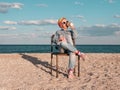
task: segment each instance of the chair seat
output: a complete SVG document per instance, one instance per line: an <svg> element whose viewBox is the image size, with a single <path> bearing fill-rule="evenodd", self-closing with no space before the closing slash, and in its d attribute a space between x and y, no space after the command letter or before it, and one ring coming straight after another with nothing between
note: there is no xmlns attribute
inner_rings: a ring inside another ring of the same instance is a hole
<svg viewBox="0 0 120 90"><path fill-rule="evenodd" d="M53 55L59 55L68 56L70 54L67 53L55 52L50 53Z"/></svg>

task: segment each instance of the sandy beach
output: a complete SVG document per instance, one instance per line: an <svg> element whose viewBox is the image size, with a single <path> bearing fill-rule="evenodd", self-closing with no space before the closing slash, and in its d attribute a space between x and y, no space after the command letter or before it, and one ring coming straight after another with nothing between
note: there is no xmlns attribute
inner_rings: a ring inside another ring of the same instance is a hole
<svg viewBox="0 0 120 90"><path fill-rule="evenodd" d="M0 54L0 90L120 90L120 53L86 53L87 57L85 61L81 60L80 63L80 77L77 77L77 76L73 79L72 80L67 78L67 74L68 58L69 57L65 56L60 57L59 62L59 71L62 73L60 73L58 78L55 77L55 73L53 70L53 76L51 76L50 71L50 53L25 53L23 54L15 53L13 54Z"/></svg>

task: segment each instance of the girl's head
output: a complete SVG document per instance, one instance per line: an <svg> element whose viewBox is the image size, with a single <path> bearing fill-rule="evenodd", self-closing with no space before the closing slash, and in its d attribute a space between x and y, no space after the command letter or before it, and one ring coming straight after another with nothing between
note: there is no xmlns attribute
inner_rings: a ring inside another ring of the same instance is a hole
<svg viewBox="0 0 120 90"><path fill-rule="evenodd" d="M63 29L67 29L69 25L68 26L69 22L68 20L67 22L67 19L63 17L59 19L58 20L58 26Z"/></svg>

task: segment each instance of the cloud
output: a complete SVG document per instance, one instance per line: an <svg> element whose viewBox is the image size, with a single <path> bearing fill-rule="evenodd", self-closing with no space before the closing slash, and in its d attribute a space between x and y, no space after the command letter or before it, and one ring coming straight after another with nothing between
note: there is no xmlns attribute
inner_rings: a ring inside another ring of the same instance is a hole
<svg viewBox="0 0 120 90"><path fill-rule="evenodd" d="M113 3L115 1L113 0L108 0L109 3Z"/></svg>
<svg viewBox="0 0 120 90"><path fill-rule="evenodd" d="M114 15L114 18L120 18L120 15Z"/></svg>
<svg viewBox="0 0 120 90"><path fill-rule="evenodd" d="M26 25L56 25L57 24L57 20L48 19L46 20L34 20L24 21L24 20L19 22L11 21L4 21L5 24L13 24Z"/></svg>
<svg viewBox="0 0 120 90"><path fill-rule="evenodd" d="M16 30L16 27L10 26L0 26L0 30Z"/></svg>
<svg viewBox="0 0 120 90"><path fill-rule="evenodd" d="M10 37L14 38L12 37L18 37L20 35L18 34L0 34L0 37L9 37L12 38Z"/></svg>
<svg viewBox="0 0 120 90"><path fill-rule="evenodd" d="M96 25L89 27L85 26L87 27L79 27L78 30L80 37L81 35L84 36L113 36L117 34L117 31L119 34L120 29L120 25L118 24L105 25L103 24L96 24Z"/></svg>
<svg viewBox="0 0 120 90"><path fill-rule="evenodd" d="M76 1L73 3L76 5L81 5L79 6L85 5L83 3Z"/></svg>
<svg viewBox="0 0 120 90"><path fill-rule="evenodd" d="M72 18L76 18L81 20L83 22L87 22L87 21L84 16L80 15L75 15L77 16L72 16Z"/></svg>
<svg viewBox="0 0 120 90"><path fill-rule="evenodd" d="M116 31L115 34L115 35L120 36L120 31Z"/></svg>
<svg viewBox="0 0 120 90"><path fill-rule="evenodd" d="M12 3L11 6L11 8L22 9L23 4L19 3Z"/></svg>
<svg viewBox="0 0 120 90"><path fill-rule="evenodd" d="M4 21L5 24L14 25L18 23L14 21Z"/></svg>
<svg viewBox="0 0 120 90"><path fill-rule="evenodd" d="M120 24L116 23L112 23L111 26L112 27L114 27L117 28L115 27L120 28Z"/></svg>
<svg viewBox="0 0 120 90"><path fill-rule="evenodd" d="M97 27L101 27L102 28L106 26L107 25L101 24L96 24L93 26Z"/></svg>
<svg viewBox="0 0 120 90"><path fill-rule="evenodd" d="M18 9L22 9L23 4L21 3L12 3L0 2L0 13L7 13L10 8Z"/></svg>
<svg viewBox="0 0 120 90"><path fill-rule="evenodd" d="M107 1L109 3L114 3L116 1L114 0L104 0Z"/></svg>
<svg viewBox="0 0 120 90"><path fill-rule="evenodd" d="M8 11L8 9L6 8L0 8L0 13L7 13Z"/></svg>
<svg viewBox="0 0 120 90"><path fill-rule="evenodd" d="M77 16L73 16L80 19L82 19L84 18L84 16L78 15Z"/></svg>
<svg viewBox="0 0 120 90"><path fill-rule="evenodd" d="M24 21L18 22L18 24L23 25L53 25L57 23L57 21L51 20L31 20L29 21Z"/></svg>

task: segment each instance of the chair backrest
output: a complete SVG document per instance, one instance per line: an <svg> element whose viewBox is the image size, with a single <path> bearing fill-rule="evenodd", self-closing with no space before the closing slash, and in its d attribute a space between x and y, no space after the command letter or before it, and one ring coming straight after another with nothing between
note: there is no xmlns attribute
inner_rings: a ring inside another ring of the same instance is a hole
<svg viewBox="0 0 120 90"><path fill-rule="evenodd" d="M53 39L55 35L53 34L51 37L51 53L54 52L56 52L57 49L57 52L63 53L67 53L69 52L63 49L63 48L56 45L53 41ZM75 41L72 37L73 44L75 47ZM55 50L54 51L54 49L55 49Z"/></svg>
<svg viewBox="0 0 120 90"><path fill-rule="evenodd" d="M54 46L53 48L54 41L53 43L54 33L51 37L51 52L53 52L53 51Z"/></svg>

